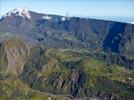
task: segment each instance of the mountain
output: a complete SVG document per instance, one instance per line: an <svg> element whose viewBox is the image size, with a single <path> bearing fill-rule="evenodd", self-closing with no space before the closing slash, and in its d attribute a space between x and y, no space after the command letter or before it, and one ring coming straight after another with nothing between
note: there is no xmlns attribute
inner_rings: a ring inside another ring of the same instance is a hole
<svg viewBox="0 0 134 100"><path fill-rule="evenodd" d="M134 25L125 23L110 21L84 18L63 16L46 14L42 14L27 10L28 9L18 8L8 13L0 19L0 37L1 35L0 44L0 98L7 100L14 100L18 99L23 100L27 99L44 100L55 100L82 99L86 100L90 99L105 100L133 100L134 82L134 65L134 42L133 44L134 36Z"/></svg>
<svg viewBox="0 0 134 100"><path fill-rule="evenodd" d="M109 52L116 53L119 55L118 59L122 58L122 57L119 56L124 56L123 60L124 59L129 62L133 62L134 53L134 42L133 44L134 38L134 25L132 24L123 23L110 21L91 19L82 18L74 17L69 17L54 15L45 14L41 14L30 11L26 9L19 8L12 11L6 14L0 21L0 32L3 33L7 33L11 35L15 35L16 34L24 38L32 43L38 43L42 44L46 48L50 47L59 48L83 48L92 50L98 52ZM133 66L123 63L121 63L121 65L130 67L131 68Z"/></svg>

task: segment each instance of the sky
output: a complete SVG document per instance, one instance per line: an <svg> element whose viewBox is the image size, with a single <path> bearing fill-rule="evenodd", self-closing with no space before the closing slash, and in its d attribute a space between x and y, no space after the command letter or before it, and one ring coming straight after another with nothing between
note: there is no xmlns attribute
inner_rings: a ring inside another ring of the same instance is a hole
<svg viewBox="0 0 134 100"><path fill-rule="evenodd" d="M134 22L134 0L0 0L0 16L1 16L10 11L11 11L16 8L20 7L24 7L29 9L29 10L41 13L51 14L62 15L76 16L92 18L104 19L120 21L125 22Z"/></svg>

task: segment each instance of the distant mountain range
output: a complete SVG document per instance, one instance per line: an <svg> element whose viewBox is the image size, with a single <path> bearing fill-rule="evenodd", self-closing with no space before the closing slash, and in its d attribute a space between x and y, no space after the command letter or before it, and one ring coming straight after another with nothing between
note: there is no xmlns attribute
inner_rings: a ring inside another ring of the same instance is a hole
<svg viewBox="0 0 134 100"><path fill-rule="evenodd" d="M8 13L0 19L0 82L2 98L6 98L5 100L12 98L14 100L22 97L22 99L35 97L39 98L44 97L40 100L47 98L46 100L50 97L52 100L64 98L70 99L79 98L88 100L88 98L93 98L105 100L132 100L133 98L132 93L134 89L134 77L133 73L134 65L134 24L103 20L74 17L63 16L37 13L26 9L19 8L12 11ZM61 95L58 97L55 95ZM10 86L11 90L8 88Z"/></svg>

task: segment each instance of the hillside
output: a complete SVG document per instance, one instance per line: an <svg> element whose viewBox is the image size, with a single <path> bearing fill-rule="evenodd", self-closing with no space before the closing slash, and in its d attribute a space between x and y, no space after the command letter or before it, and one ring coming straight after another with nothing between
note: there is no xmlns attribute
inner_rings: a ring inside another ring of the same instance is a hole
<svg viewBox="0 0 134 100"><path fill-rule="evenodd" d="M56 98L58 99L62 97L65 98L81 98L94 97L104 99L108 99L112 98L119 99L124 99L124 98L128 99L133 98L132 92L134 88L133 71L134 70L125 69L124 67L116 65L117 64L109 64L103 61L98 60L88 55L90 51L80 50L79 51L70 49L52 49L54 48L46 49L39 46L34 46L30 48L31 49L26 48L26 44L22 41L16 39L8 40L7 39L6 43L3 43L0 48L0 55L1 53L0 60L2 61L0 66L1 70L1 94L2 98L8 98L12 97L13 99L16 98L28 98L31 93L35 91L36 96L40 95L39 98L44 98L45 96L41 97L42 93L47 94L45 93L49 93L52 95L45 95L48 97ZM20 59L21 58L25 58L21 62L17 63L14 65L9 61L14 62L10 60L18 61L18 55ZM11 48L10 47L11 52L7 50L10 45L14 50L14 52L13 53ZM17 52L25 52L26 56L21 53L17 54ZM53 95L61 95L60 97L56 96L50 96ZM33 99L35 95L31 97ZM16 57L14 57L10 56L12 55ZM12 41L12 43L10 42L8 41ZM10 67L12 67L12 71L11 69ZM22 88L20 86L21 84ZM6 48L5 50L3 49ZM17 93L16 91L17 88Z"/></svg>

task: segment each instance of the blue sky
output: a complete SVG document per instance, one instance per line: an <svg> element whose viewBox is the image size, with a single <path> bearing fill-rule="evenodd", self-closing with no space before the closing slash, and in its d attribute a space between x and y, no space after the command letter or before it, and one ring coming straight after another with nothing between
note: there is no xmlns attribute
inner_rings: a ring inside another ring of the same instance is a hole
<svg viewBox="0 0 134 100"><path fill-rule="evenodd" d="M30 10L35 11L40 13L44 13L61 15L65 15L69 14L71 16L77 16L93 18L107 19L120 21L129 22L134 21L134 0L0 0L0 14L1 16L10 11L11 11L16 8L21 7L25 7L29 9Z"/></svg>

